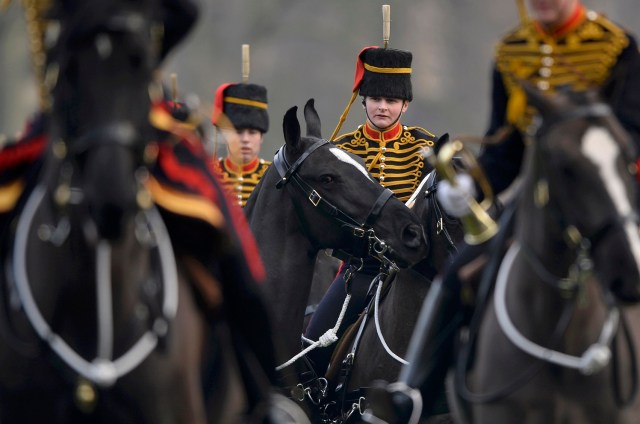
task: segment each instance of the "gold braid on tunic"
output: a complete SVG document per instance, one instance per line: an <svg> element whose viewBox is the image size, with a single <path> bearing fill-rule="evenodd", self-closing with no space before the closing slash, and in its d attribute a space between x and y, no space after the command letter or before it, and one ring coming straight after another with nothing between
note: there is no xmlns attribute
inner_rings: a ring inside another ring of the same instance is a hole
<svg viewBox="0 0 640 424"><path fill-rule="evenodd" d="M50 109L49 88L45 79L46 56L45 35L50 21L45 17L53 2L52 0L22 0L21 3L24 10L24 14L27 25L27 31L29 39L29 45L33 70L38 87L39 102L42 110L46 110Z"/></svg>
<svg viewBox="0 0 640 424"><path fill-rule="evenodd" d="M497 47L496 58L496 66L502 76L509 98L507 109L507 121L523 131L527 131L535 115L535 110L526 104L526 96L516 82L518 78L530 81L540 89L552 93L560 87L567 86L576 91L582 91L590 88L599 87L606 81L619 56L629 42L625 31L598 13L580 8L573 21L568 23L566 30L554 35L544 33L535 21L528 20L504 37Z"/></svg>
<svg viewBox="0 0 640 424"><path fill-rule="evenodd" d="M223 181L233 198L240 206L244 207L249 197L268 168L271 162L260 158L255 159L249 163L244 165L238 165L231 161L229 157L219 159L218 164L223 177Z"/></svg>
<svg viewBox="0 0 640 424"><path fill-rule="evenodd" d="M359 127L356 131L339 136L334 142L339 148L355 154L363 159L371 175L385 187L389 188L401 201L407 201L418 186L423 177L424 165L423 148L434 146L436 137L425 129L418 127L407 127L398 123L391 128L382 132L374 130L366 124Z"/></svg>

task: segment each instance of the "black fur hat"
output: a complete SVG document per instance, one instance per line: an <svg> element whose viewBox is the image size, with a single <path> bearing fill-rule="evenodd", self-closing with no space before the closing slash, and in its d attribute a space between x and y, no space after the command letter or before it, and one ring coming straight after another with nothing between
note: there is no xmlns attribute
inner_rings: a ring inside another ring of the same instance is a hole
<svg viewBox="0 0 640 424"><path fill-rule="evenodd" d="M412 93L411 72L412 53L408 51L386 48L369 47L362 50L358 58L354 91L359 86L359 94L363 96L395 98L412 101L413 97Z"/></svg>
<svg viewBox="0 0 640 424"><path fill-rule="evenodd" d="M216 92L214 104L214 112L212 120L214 125L219 125L220 115L221 111L228 118L236 129L254 128L259 130L264 133L268 131L269 125L269 119L267 111L267 91L265 87L255 84L240 83L242 84L224 84L219 87Z"/></svg>

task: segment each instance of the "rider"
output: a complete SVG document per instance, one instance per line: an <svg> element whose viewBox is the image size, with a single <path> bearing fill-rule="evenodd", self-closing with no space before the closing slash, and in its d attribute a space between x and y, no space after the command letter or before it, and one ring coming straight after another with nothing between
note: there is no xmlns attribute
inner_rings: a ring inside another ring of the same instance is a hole
<svg viewBox="0 0 640 424"><path fill-rule="evenodd" d="M407 201L427 173L423 167L422 149L434 146L435 136L421 127L403 125L400 121L402 114L406 112L412 99L411 71L412 52L388 48L366 47L357 56L355 79L352 98L343 115L341 122L358 94L362 97L362 105L367 120L354 131L337 137L333 142L342 149L355 154L363 159L370 174L383 186L389 188L401 201ZM348 267L343 265L315 312L306 330L306 337L314 341L335 325L347 294L344 276ZM369 286L380 270L380 262L368 258L349 285L352 296L343 320L337 332L337 337L341 336L364 308ZM308 355L317 374L321 376L325 374L334 345L313 349ZM333 134L339 131L340 123Z"/></svg>
<svg viewBox="0 0 640 424"><path fill-rule="evenodd" d="M251 193L256 186L271 162L259 157L259 153L264 139L264 134L269 130L269 118L267 110L267 91L264 86L246 83L226 83L219 86L215 93L214 110L212 118L212 122L223 135L226 140L227 150L227 157L215 158L223 176L223 180L240 206L244 206Z"/></svg>
<svg viewBox="0 0 640 424"><path fill-rule="evenodd" d="M536 111L527 104L526 96L515 80L523 79L550 93L567 86L578 91L596 87L600 89L616 115L635 141L636 146L640 147L640 55L634 38L623 29L600 14L587 10L580 0L529 0L535 20L528 18L524 4L520 3L521 23L501 39L497 46L493 76L492 111L487 137L496 139L496 143L486 145L478 160L495 193L500 193L512 183L520 171L527 136L535 128ZM492 240L480 244L463 246L440 280L435 282L426 299L413 336L407 358L410 364L402 368L398 383L391 389L376 391L378 403L373 403L373 422L406 423L412 411L413 402L409 400L419 388L423 402L422 416L432 415L434 405L443 392L444 377L452 364L457 329L468 321L468 313L474 306L466 301L463 274L473 268L473 264L485 262L489 255L486 249ZM455 187L446 181L440 182L437 197L447 212L460 218L470 213L469 201L478 191L469 175L463 173L458 175ZM503 214L503 218L510 216L512 201Z"/></svg>

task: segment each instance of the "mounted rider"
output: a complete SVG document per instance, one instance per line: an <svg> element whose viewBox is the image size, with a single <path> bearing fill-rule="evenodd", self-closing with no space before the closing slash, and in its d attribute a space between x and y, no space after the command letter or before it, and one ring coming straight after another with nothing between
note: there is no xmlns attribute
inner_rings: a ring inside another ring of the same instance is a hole
<svg viewBox="0 0 640 424"><path fill-rule="evenodd" d="M519 174L528 137L534 133L538 119L536 110L528 104L526 96L516 81L526 80L549 94L568 87L576 92L598 87L619 120L631 136L640 152L640 55L635 39L625 30L602 15L586 9L580 0L553 0L544 5L535 0L529 0L536 19L529 19L524 3L519 1L521 21L519 25L504 36L497 45L493 73L492 108L486 144L477 160L487 176L494 193L500 193L512 184ZM434 406L444 391L444 379L452 364L455 353L454 348L460 327L467 324L475 305L468 294L477 290L465 276L483 266L491 255L488 248L493 238L483 242L464 246L440 280L435 282L425 300L408 352L409 365L403 367L398 383L391 389L380 389L370 422L404 423L409 421L416 396L422 395L422 416L432 415ZM473 180L467 173L457 175L455 185L443 180L439 185L437 197L447 212L458 217L469 216L471 199L480 196ZM502 215L501 227L508 228L512 201Z"/></svg>
<svg viewBox="0 0 640 424"><path fill-rule="evenodd" d="M424 168L423 149L434 147L437 138L423 127L402 125L401 116L406 112L413 97L411 79L412 52L387 47L388 36L383 47L365 47L357 56L353 94L331 138L339 148L357 155L364 161L367 169L374 179L387 188L400 200L407 201L429 171ZM379 261L370 257L353 261L344 264L319 305L307 327L305 335L308 339L316 340L335 325L348 291L351 296L346 312L336 334L338 339L361 313L371 295L369 288L372 281L379 274L381 266ZM353 103L358 95L362 96L362 104L367 120L354 131L335 138ZM317 375L324 377L334 346L318 347L310 352L308 357ZM353 278L346 278L347 272L352 275L352 271L359 267Z"/></svg>
<svg viewBox="0 0 640 424"><path fill-rule="evenodd" d="M224 83L217 88L215 95L212 122L217 131L221 132L226 142L227 150L226 157L215 158L223 176L223 180L240 206L244 206L250 195L269 166L272 162L259 157L260 150L264 139L264 134L268 132L269 126L267 88L261 85L248 83L248 45L243 45L243 83Z"/></svg>

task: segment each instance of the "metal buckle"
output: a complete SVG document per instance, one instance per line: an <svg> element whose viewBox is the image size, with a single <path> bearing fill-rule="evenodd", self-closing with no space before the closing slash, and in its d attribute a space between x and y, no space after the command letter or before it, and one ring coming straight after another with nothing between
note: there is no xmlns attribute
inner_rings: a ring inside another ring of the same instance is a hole
<svg viewBox="0 0 640 424"><path fill-rule="evenodd" d="M311 203L315 206L317 207L317 206L322 198L315 190L314 191L313 189L308 198Z"/></svg>
<svg viewBox="0 0 640 424"><path fill-rule="evenodd" d="M361 227L354 227L353 231L353 235L361 238L365 236L366 232L366 230Z"/></svg>

